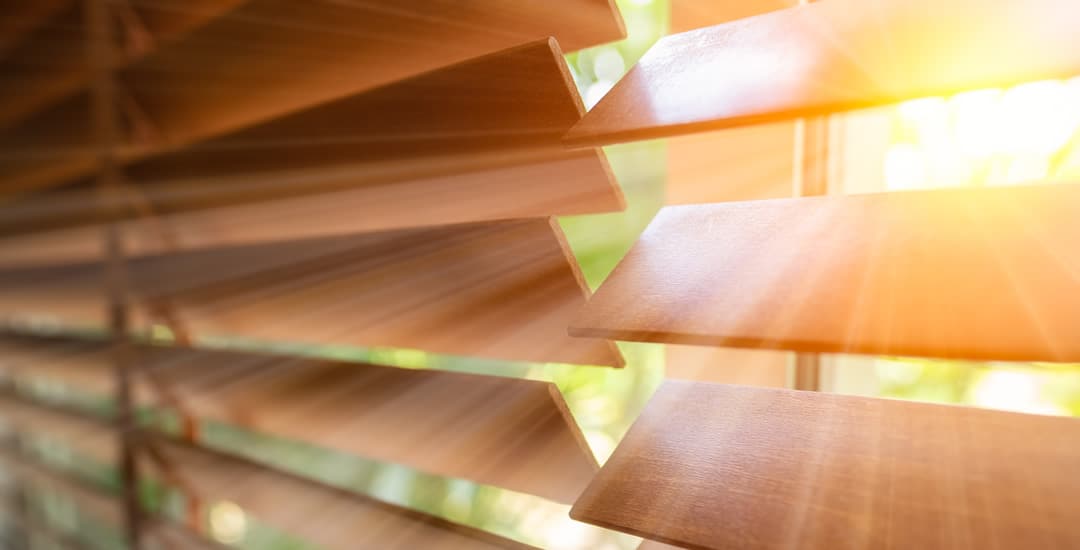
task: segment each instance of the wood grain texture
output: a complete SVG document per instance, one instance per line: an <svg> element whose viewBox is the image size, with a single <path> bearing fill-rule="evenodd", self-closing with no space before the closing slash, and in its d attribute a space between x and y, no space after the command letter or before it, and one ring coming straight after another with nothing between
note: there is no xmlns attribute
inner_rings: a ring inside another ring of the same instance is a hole
<svg viewBox="0 0 1080 550"><path fill-rule="evenodd" d="M725 549L760 548L1069 548L1080 544L1079 505L1075 499L1080 483L1074 473L1080 465L1080 421L967 408L783 390L669 381L664 384L571 513L572 518L691 548Z"/></svg>
<svg viewBox="0 0 1080 550"><path fill-rule="evenodd" d="M576 311L584 304L588 291L553 219L526 220L450 226L197 251L137 258L129 262L130 295L136 310L135 327L172 318L194 337L226 335L274 341L401 347L448 354L540 362L622 366L622 357L610 341L569 338L565 330ZM67 323L102 325L104 312L101 301L101 268L96 262L6 270L0 274L0 315L22 318L45 315Z"/></svg>
<svg viewBox="0 0 1080 550"><path fill-rule="evenodd" d="M260 520L326 549L393 548L469 549L474 548L532 548L518 542L431 516L374 500L359 494L331 487L222 453L174 441L162 436L144 433L145 441L155 449L158 459L151 459L145 452L141 457L140 471L152 479L181 492L188 498L205 503L232 501ZM93 426L99 433L112 433L111 427L104 423L58 410L24 403L22 416L33 423L27 426L39 430L59 429L64 433L81 433ZM119 502L106 495L67 481L60 490L77 498L88 510L99 513L108 524L119 524ZM97 460L109 458L92 454L95 450L82 446L85 440L69 439L63 443L81 456ZM313 521L310 514L318 514L319 521Z"/></svg>
<svg viewBox="0 0 1080 550"><path fill-rule="evenodd" d="M538 496L568 504L573 502L599 469L597 463L557 387L546 382L435 371L402 369L265 354L140 346L137 350L136 398L141 405L178 409L198 420L221 422L268 435L286 438L371 459L402 464L440 476L460 478ZM52 339L7 338L0 341L1 372L17 380L50 380L86 392L102 394L113 386L108 350L99 345ZM171 400L162 398L158 388L167 388ZM9 412L5 400L0 400L0 414ZM19 407L10 406L17 421Z"/></svg>
<svg viewBox="0 0 1080 550"><path fill-rule="evenodd" d="M799 4L797 0L670 0L671 14L669 33L673 34L729 22L735 20L795 6Z"/></svg>
<svg viewBox="0 0 1080 550"><path fill-rule="evenodd" d="M570 333L587 337L818 352L840 352L1017 361L1072 361L1080 359L1080 341L1074 332L1080 318L1080 248L1077 244L1080 185L1049 185L1018 188L951 190L790 199L664 208L573 323Z"/></svg>
<svg viewBox="0 0 1080 550"><path fill-rule="evenodd" d="M19 26L27 31L21 36L9 38L9 53L3 55L5 41L0 39L0 102L0 126L9 134L19 134L9 127L85 90L90 79L85 50L87 42L83 2L68 0L35 0L34 14L3 14L0 18L0 25ZM142 58L159 45L176 39L247 0L127 0L111 4L118 30L118 67L124 67ZM47 19L34 24L35 19L48 15Z"/></svg>
<svg viewBox="0 0 1080 550"><path fill-rule="evenodd" d="M1080 72L1080 52L1071 46L1080 22L1080 10L1072 0L996 0L991 10L982 0L887 0L871 2L829 1L787 9L667 37L658 41L616 86L566 136L572 144L608 144L822 114L971 89L1004 86L1034 80L1072 76Z"/></svg>
<svg viewBox="0 0 1080 550"><path fill-rule="evenodd" d="M177 40L170 41L118 72L118 83L150 127L142 135L130 130L128 158L138 158L215 137L305 108L533 40L555 37L569 51L622 38L625 32L612 0L490 0L464 3L454 0L417 0L397 7L374 1L303 3L280 0L249 0ZM42 135L38 142L21 144L19 152L33 152L34 160L15 154L10 163L0 163L0 173L6 177L3 191L16 192L55 186L89 174L90 143L66 126L61 112L74 112L83 119L88 118L85 97L77 95L33 115L10 136L31 132ZM486 81L494 85L502 80L489 76Z"/></svg>
<svg viewBox="0 0 1080 550"><path fill-rule="evenodd" d="M165 456L175 478L187 488L186 492L205 502L229 499L259 519L327 550L380 549L411 550L421 548L437 550L512 549L522 550L533 547L515 541L417 512L384 503L354 493L315 484L307 480L226 455L159 438L154 442ZM158 469L155 464L145 460L143 466L151 473Z"/></svg>
<svg viewBox="0 0 1080 550"><path fill-rule="evenodd" d="M88 259L99 255L97 238L104 220L152 216L151 222L128 224L135 244L163 253L168 245L189 248L331 234L513 218L594 213L620 210L626 205L600 149L564 150L559 138L585 112L558 46L551 38L474 59L362 93L332 101L214 139L136 162L124 171L132 186L128 193L118 194L103 210L97 209L93 181L9 204L1 212L0 233L82 226L81 230L10 239L3 245L5 257L40 259L59 248L70 251L59 260ZM300 223L281 224L283 218Z"/></svg>

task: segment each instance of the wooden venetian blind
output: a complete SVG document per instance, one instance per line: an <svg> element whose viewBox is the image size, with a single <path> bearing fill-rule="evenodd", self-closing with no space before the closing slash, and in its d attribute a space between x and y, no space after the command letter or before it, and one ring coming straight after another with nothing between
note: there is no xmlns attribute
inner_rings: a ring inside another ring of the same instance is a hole
<svg viewBox="0 0 1080 550"><path fill-rule="evenodd" d="M627 340L811 352L836 352L1011 361L1075 362L1080 355L1075 330L1080 314L1076 218L1080 208L1075 184L1016 188L931 191L750 201L665 207L571 325L571 334ZM847 548L1068 547L1080 543L1072 518L1078 512L1071 473L1080 463L1077 420L807 392L671 381L665 383L571 512L573 518L652 539L642 547L733 548ZM1080 74L1080 60L1066 44L1080 24L1080 8L1069 2L941 2L848 2L827 0L666 37L656 44L615 88L566 135L568 143L596 145L783 121L923 96Z"/></svg>
<svg viewBox="0 0 1080 550"><path fill-rule="evenodd" d="M211 339L249 342L389 347L488 359L619 368L624 360L611 341L571 338L565 327L590 294L555 216L619 211L626 205L600 148L565 148L561 138L585 113L563 54L624 37L623 20L610 0L357 2L256 0L16 2L0 19L0 149L0 281L4 385L0 414L8 435L3 469L11 475L10 503L59 494L90 524L108 526L128 548L217 548L202 520L210 504L232 501L257 521L319 548L526 548L528 544L330 486L279 467L210 448L200 429L216 425L570 505L599 467L559 390L550 382L320 360L287 354L210 350ZM18 545L39 539L81 547L110 547L88 529L62 530L30 505L10 509ZM146 509L136 497L150 485L180 495L190 508L179 518ZM135 411L178 419L182 429L171 435L135 418ZM41 440L85 461L64 467L39 450ZM117 472L120 490L88 475L88 463ZM134 342L164 328L174 337L167 343ZM42 387L62 388L81 399L52 400ZM34 332L41 320L57 328L46 338Z"/></svg>

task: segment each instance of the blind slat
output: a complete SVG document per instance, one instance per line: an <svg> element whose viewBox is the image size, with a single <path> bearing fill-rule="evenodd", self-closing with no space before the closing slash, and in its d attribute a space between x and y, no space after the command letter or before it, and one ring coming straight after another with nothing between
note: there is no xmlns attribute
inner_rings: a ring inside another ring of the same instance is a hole
<svg viewBox="0 0 1080 550"><path fill-rule="evenodd" d="M5 128L83 90L89 81L85 50L86 46L85 21L81 3L68 0L35 0L39 17L49 13L49 19L40 23L22 39L10 44L11 51L4 55L4 43L0 40L0 128ZM120 66L126 65L145 55L159 43L175 39L226 12L246 0L133 1L112 5L121 29L120 46L122 53ZM149 41L141 44L139 49L135 49L132 37L125 31L130 25L139 25L139 32L147 32ZM0 23L30 25L29 15L5 14Z"/></svg>
<svg viewBox="0 0 1080 550"><path fill-rule="evenodd" d="M809 116L967 90L1010 85L1033 80L1068 77L1080 73L1080 52L1073 46L1076 30L1080 25L1080 11L1072 0L1000 0L990 10L983 0L884 0L869 2L819 2L662 38L566 136L569 143L594 145L656 138L693 132Z"/></svg>
<svg viewBox="0 0 1080 550"><path fill-rule="evenodd" d="M483 548L531 548L526 545L485 532L372 499L352 492L333 488L223 453L144 433L145 442L156 450L156 459L143 454L140 458L140 472L181 492L188 498L206 504L222 501L233 502L260 520L326 549L379 548L429 548L441 550ZM117 525L119 521L118 501L95 491L89 491L70 482L60 488L66 494L71 494L90 510L100 514L104 521ZM66 434L85 429L92 420L45 408L28 406L32 411L23 413L24 420L41 422L31 428L42 431L68 421L76 426L62 429ZM69 439L72 450L80 453L88 450ZM98 423L97 430L111 432L109 425ZM319 512L316 520L310 514L311 510Z"/></svg>
<svg viewBox="0 0 1080 550"><path fill-rule="evenodd" d="M1080 421L969 408L796 391L666 381L570 513L576 519L694 549L783 548L831 549L840 547L943 548L982 548L1073 547L1080 543L1080 528L1075 521L1080 480L1074 474L1080 464Z"/></svg>
<svg viewBox="0 0 1080 550"><path fill-rule="evenodd" d="M623 37L625 33L614 5L606 0L558 0L540 3L499 0L466 3L431 0L412 1L401 6L367 2L322 2L301 4L274 0L251 0L176 40L170 41L117 74L118 83L143 121L146 132L132 132L128 159L136 159L245 128L308 107L536 39L555 37L570 51ZM0 164L6 192L19 192L56 186L90 175L94 166L88 134L68 125L90 119L84 93L31 116L0 140L7 161ZM24 141L27 135L40 136L35 142Z"/></svg>
<svg viewBox="0 0 1080 550"><path fill-rule="evenodd" d="M810 351L1026 361L1080 361L1080 342L1074 336L1080 319L1080 251L1073 242L1080 229L1080 185L1046 185L1020 188L944 190L665 207L572 324L571 333L579 336L674 343Z"/></svg>
<svg viewBox="0 0 1080 550"><path fill-rule="evenodd" d="M128 266L135 327L178 319L184 330L196 338L224 335L271 341L409 348L447 354L527 361L622 366L622 358L611 342L568 337L566 327L588 293L556 222L547 218L471 224L178 253L133 259ZM101 326L104 321L100 265L92 262L1 271L0 276L0 315L9 319L50 318L68 324Z"/></svg>
<svg viewBox="0 0 1080 550"><path fill-rule="evenodd" d="M559 138L585 112L557 44L551 38L484 56L373 90L315 106L290 115L130 165L124 172L133 189L115 197L105 212L115 220L149 215L153 221L132 230L153 230L154 224L185 248L272 238L295 238L294 232L314 235L522 217L579 214L620 210L624 205L601 150L566 151ZM3 209L0 230L10 232L102 223L91 182L13 203ZM93 233L64 233L49 237L71 248L94 251ZM41 239L22 246L34 254ZM282 217L304 223L281 224Z"/></svg>
<svg viewBox="0 0 1080 550"><path fill-rule="evenodd" d="M206 351L142 346L137 351L136 394L139 404L176 408L198 420L220 422L268 435L291 439L371 459L403 464L429 473L500 487L571 504L595 473L598 465L555 385L546 382L435 371L403 369L245 352ZM0 341L6 364L4 371L18 380L50 380L84 392L108 395L113 375L108 351L101 345L61 340L8 339ZM166 387L170 398L163 399L157 388ZM0 407L0 411L19 412L19 407Z"/></svg>

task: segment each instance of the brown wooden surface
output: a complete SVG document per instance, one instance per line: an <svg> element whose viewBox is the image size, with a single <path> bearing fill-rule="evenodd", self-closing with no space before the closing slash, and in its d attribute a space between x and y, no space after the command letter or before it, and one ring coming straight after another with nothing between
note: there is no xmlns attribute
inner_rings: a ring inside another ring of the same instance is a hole
<svg viewBox="0 0 1080 550"><path fill-rule="evenodd" d="M0 20L0 60L7 56L11 50L22 42L25 37L33 33L72 3L73 0L9 0L5 5L5 11Z"/></svg>
<svg viewBox="0 0 1080 550"><path fill-rule="evenodd" d="M532 547L482 531L381 502L350 492L333 489L241 459L158 438L155 443L167 460L173 477L187 488L187 492L205 502L224 500L233 502L260 520L328 550L350 550L358 548L411 550L421 548L437 550L508 549L524 549ZM144 464L152 473L158 466L148 461Z"/></svg>
<svg viewBox="0 0 1080 550"><path fill-rule="evenodd" d="M137 400L142 404L176 409L199 420L221 422L268 435L295 440L371 459L399 463L433 474L502 487L564 503L572 503L595 474L598 465L557 388L546 382L435 371L402 369L265 354L142 347L138 351ZM8 338L0 341L0 356L5 357L3 373L20 381L49 380L83 392L102 394L112 388L111 369L106 350L98 345L48 339ZM0 399L0 413L24 411ZM156 390L166 388L167 398Z"/></svg>
<svg viewBox="0 0 1080 550"><path fill-rule="evenodd" d="M422 0L395 7L376 2L321 2L303 5L283 0L251 0L176 40L167 42L121 71L117 77L145 131L129 135L135 158L213 137L314 105L532 40L554 36L569 51L622 38L624 30L612 0L494 0L464 3L447 0ZM7 162L0 163L0 174L5 176L4 192L17 192L57 185L87 173L82 166L90 153L86 142L66 122L85 117L85 98L76 95L33 116L1 138ZM29 133L40 137L31 143L19 142L19 136ZM501 80L493 74L485 80L493 85ZM62 112L76 113L75 117L60 116Z"/></svg>
<svg viewBox="0 0 1080 550"><path fill-rule="evenodd" d="M231 501L260 520L327 549L396 548L470 549L475 548L531 548L526 545L475 529L378 501L355 493L340 490L221 453L177 442L162 436L144 434L158 457L153 459L144 452L141 467L144 473L202 503ZM107 424L54 409L22 403L20 416L27 420L24 427L34 430L58 430L60 434L80 434L92 429L103 435L112 432ZM58 478L54 482L64 484L59 490L76 498L90 511L100 513L106 523L117 524L120 520L119 503L110 497ZM103 461L109 457L93 454L95 449L84 446L85 438L63 440L64 444L81 456ZM8 401L0 411L12 411ZM312 521L312 514L316 514L319 521Z"/></svg>
<svg viewBox="0 0 1080 550"><path fill-rule="evenodd" d="M1071 548L1080 544L1079 478L1075 474L1080 465L1080 421L967 408L783 390L669 381L664 384L570 514L573 518L691 548L729 549L756 548Z"/></svg>
<svg viewBox="0 0 1080 550"><path fill-rule="evenodd" d="M734 20L791 7L799 4L799 0L670 0L671 16L669 32L673 34L729 22Z"/></svg>
<svg viewBox="0 0 1080 550"><path fill-rule="evenodd" d="M637 550L678 550L680 547L675 546L655 541L649 540L644 540L637 548Z"/></svg>
<svg viewBox="0 0 1080 550"><path fill-rule="evenodd" d="M833 112L921 97L1042 79L1068 77L1080 72L1080 51L1073 47L1080 14L1073 0L999 0L991 8L982 0L886 0L873 2L829 1L797 7L662 38L566 137L573 144L610 144Z"/></svg>
<svg viewBox="0 0 1080 550"><path fill-rule="evenodd" d="M307 238L409 226L467 222L483 219L507 219L540 215L622 209L622 191L601 182L607 181L606 163L593 149L564 153L497 154L502 160L519 159L517 164L488 166L464 173L429 173L387 185L365 185L306 196L281 197L268 201L152 216L148 220L123 222L124 247L135 256L182 250L239 245L281 240ZM0 236L0 266L7 267L90 260L100 256L100 227L91 225L4 237ZM290 185L294 189L304 189L304 176L293 173L246 180L249 187ZM318 169L318 178L328 184L363 183L352 169ZM70 202L71 209L84 215L91 210L86 202ZM26 213L26 203L11 205L6 214ZM431 162L430 166L436 170L445 163ZM45 209L50 211L57 203L46 203Z"/></svg>
<svg viewBox="0 0 1080 550"><path fill-rule="evenodd" d="M83 2L67 0L35 0L35 14L0 14L0 25L20 25L26 32L7 41L10 51L4 54L5 39L0 39L0 128L4 128L86 88L90 78L85 52L86 43ZM144 56L159 45L178 38L187 32L248 0L126 0L109 4L120 32L118 47L121 55L117 65L122 67ZM44 17L47 13L48 18L33 25L34 17Z"/></svg>
<svg viewBox="0 0 1080 550"><path fill-rule="evenodd" d="M607 341L571 338L565 332L571 318L584 303L588 291L554 220L533 219L452 226L199 251L133 259L129 265L132 301L139 306L134 326L145 326L152 320L177 320L192 336L227 335L266 340L399 347L442 353L528 361L621 366L622 360L615 345ZM18 318L50 316L63 322L102 325L101 268L95 263L86 263L0 271L0 316Z"/></svg>
<svg viewBox="0 0 1080 550"><path fill-rule="evenodd" d="M736 347L1022 361L1080 361L1080 342L1074 329L1080 322L1080 250L1077 244L1080 185L1049 185L1033 187L905 192L854 196L789 199L664 208L574 321L570 333L588 337Z"/></svg>
<svg viewBox="0 0 1080 550"><path fill-rule="evenodd" d="M546 39L479 58L308 109L187 148L134 163L124 170L132 189L112 200L106 214L113 219L151 216L152 221L127 228L140 245L161 252L164 233L172 245L187 248L307 236L522 217L583 214L619 210L626 205L600 149L564 151L559 138L585 112L556 42ZM0 231L10 232L100 223L103 215L93 207L93 187L89 183L11 203L1 211ZM4 256L39 258L60 247L86 259L98 255L97 227L37 237L7 239Z"/></svg>

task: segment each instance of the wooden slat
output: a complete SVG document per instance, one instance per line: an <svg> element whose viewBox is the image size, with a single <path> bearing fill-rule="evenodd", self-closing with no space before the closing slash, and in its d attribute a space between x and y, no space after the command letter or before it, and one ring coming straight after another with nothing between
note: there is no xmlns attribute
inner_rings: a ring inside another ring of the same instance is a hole
<svg viewBox="0 0 1080 550"><path fill-rule="evenodd" d="M517 542L438 518L380 502L358 494L333 488L221 453L177 442L147 433L143 436L155 451L156 458L141 457L143 473L184 492L186 496L207 504L222 500L233 502L262 521L328 549L375 548L421 548L444 549L489 548L531 548ZM26 427L36 430L58 430L64 434L84 433L90 429L104 435L112 431L108 425L61 411L23 403L19 414L28 421ZM119 522L118 500L49 474L50 487L76 498L78 503L111 524ZM86 438L72 438L65 442L81 455L103 461L109 458L84 445ZM178 535L175 528L163 534L173 540ZM4 402L2 412L13 410L10 400ZM318 521L312 521L311 514L318 514ZM38 467L34 472L49 475Z"/></svg>
<svg viewBox="0 0 1080 550"><path fill-rule="evenodd" d="M496 0L464 4L447 0L422 0L395 7L378 2L323 3L303 6L274 0L252 0L249 4L208 26L171 48L164 49L121 75L136 97L172 139L183 141L216 134L305 107L529 41L553 36L569 51L622 38L623 32L617 11L609 0L576 0L534 1Z"/></svg>
<svg viewBox="0 0 1080 550"><path fill-rule="evenodd" d="M585 112L557 44L550 38L479 58L325 104L129 166L125 174L133 182L130 194L118 195L106 213L115 219L152 215L153 221L127 228L137 252L163 251L162 233L170 244L187 248L341 233L524 217L580 214L619 210L625 205L600 149L564 151L559 138ZM0 227L4 232L101 223L93 186L89 183L7 205ZM68 252L62 260L97 257L100 227L90 226L78 231L62 231L41 237L7 239L2 248L9 263L26 256L39 260L59 248ZM282 224L283 217L303 223Z"/></svg>
<svg viewBox="0 0 1080 550"><path fill-rule="evenodd" d="M381 2L321 2L303 5L279 0L252 0L175 41L161 47L119 73L118 81L154 128L149 140L132 141L134 158L207 139L311 106L532 40L555 36L568 51L617 39L625 34L612 0L493 0L465 3L447 0L422 0L391 6ZM40 141L9 152L14 161L0 168L8 192L53 186L88 173L92 151L85 139L72 144L67 121L88 118L84 97L74 97L26 121L12 136L30 132L44 135ZM493 86L503 81L495 74L484 79ZM76 118L58 116L60 111L77 113ZM36 155L31 163L24 157L27 149Z"/></svg>
<svg viewBox="0 0 1080 550"><path fill-rule="evenodd" d="M673 205L791 197L793 193L796 153L796 122L782 122L772 124L683 136L667 140L665 147L667 152L666 204ZM679 33L798 5L798 0L671 0L670 33ZM704 360L692 364L705 365Z"/></svg>
<svg viewBox="0 0 1080 550"><path fill-rule="evenodd" d="M797 0L670 0L671 12L669 32L673 34L729 22L734 20L791 7L800 4Z"/></svg>
<svg viewBox="0 0 1080 550"><path fill-rule="evenodd" d="M509 539L364 497L354 493L330 488L240 459L159 438L154 443L166 458L170 471L169 476L183 484L186 492L206 502L225 500L233 502L262 521L303 538L321 548L349 550L357 548L402 549L429 548L434 550L523 549L531 547ZM145 460L144 465L150 472L157 469L157 465Z"/></svg>
<svg viewBox="0 0 1080 550"><path fill-rule="evenodd" d="M132 303L143 306L135 321L176 319L192 336L229 335L268 340L401 347L451 354L531 361L619 366L623 363L616 347L608 341L575 339L566 335L566 327L589 293L553 219L526 220L452 226L179 253L135 259L129 263ZM102 324L101 269L96 262L3 271L0 275L0 316L51 316L68 323Z"/></svg>
<svg viewBox="0 0 1080 550"><path fill-rule="evenodd" d="M28 35L34 32L68 6L73 0L9 0L5 5L5 12L0 19L0 59L2 59Z"/></svg>
<svg viewBox="0 0 1080 550"><path fill-rule="evenodd" d="M990 10L982 0L887 0L870 2L825 1L662 38L566 137L573 144L607 144L820 114L900 101L906 99L1080 74L1080 53L1072 46L1080 20L1080 12L1072 0L998 0Z"/></svg>
<svg viewBox="0 0 1080 550"><path fill-rule="evenodd" d="M571 512L572 518L691 548L792 548L821 549L875 547L886 548L1070 548L1080 544L1079 504L1080 479L1073 475L1080 466L1080 421L957 407L793 391L685 382L666 382Z"/></svg>
<svg viewBox="0 0 1080 550"><path fill-rule="evenodd" d="M502 487L564 503L573 503L599 467L556 386L545 382L434 371L401 369L262 354L145 347L138 349L138 364L145 374L136 377L139 403L176 408L198 420L222 422L269 435L292 439L372 459L403 464L433 474ZM111 366L107 350L95 345L75 346L63 340L10 339L0 340L0 354L5 358L4 373L17 379L57 380L84 391L97 392L111 388ZM169 400L154 390L167 387ZM0 414L8 410L0 400Z"/></svg>
<svg viewBox="0 0 1080 550"><path fill-rule="evenodd" d="M648 540L644 540L637 548L637 550L679 550L680 547L670 545L654 541Z"/></svg>
<svg viewBox="0 0 1080 550"><path fill-rule="evenodd" d="M33 27L25 38L10 46L11 50L0 61L0 128L4 128L84 89L90 79L86 56L85 18L82 1L58 0L35 0L35 17L50 13L49 20ZM119 66L127 65L142 57L160 43L172 40L231 9L246 0L122 0L110 4L118 21L121 37ZM5 14L0 20L0 24L14 25L22 23L24 27L34 20L29 15L15 16ZM132 36L131 29L146 36ZM0 55L5 45L0 38Z"/></svg>
<svg viewBox="0 0 1080 550"><path fill-rule="evenodd" d="M570 333L589 337L737 347L1023 361L1080 361L1080 341L1074 334L1080 320L1080 249L1075 240L1080 231L1080 185L1048 185L1017 188L932 191L762 201L664 208L574 322Z"/></svg>

